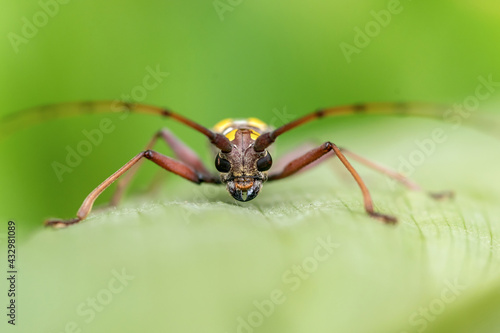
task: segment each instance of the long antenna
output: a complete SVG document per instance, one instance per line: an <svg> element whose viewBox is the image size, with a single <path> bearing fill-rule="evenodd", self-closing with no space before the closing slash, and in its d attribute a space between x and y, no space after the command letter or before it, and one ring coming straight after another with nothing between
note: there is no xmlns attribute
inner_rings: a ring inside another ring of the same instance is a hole
<svg viewBox="0 0 500 333"><path fill-rule="evenodd" d="M0 119L0 141L12 134L16 132L46 121L57 119L87 114L110 113L115 112L124 113L128 112L135 113L157 115L173 119L186 125L203 134L218 148L227 153L231 151L232 147L228 139L222 135L214 132L199 124L183 116L164 108L144 104L130 103L119 101L96 101L94 102L73 102L47 105L39 107L35 107L8 115Z"/></svg>

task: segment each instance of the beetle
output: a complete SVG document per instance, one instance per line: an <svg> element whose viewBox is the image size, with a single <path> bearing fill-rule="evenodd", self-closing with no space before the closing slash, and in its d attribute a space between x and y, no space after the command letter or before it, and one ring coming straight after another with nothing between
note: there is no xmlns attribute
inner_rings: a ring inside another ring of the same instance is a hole
<svg viewBox="0 0 500 333"><path fill-rule="evenodd" d="M380 102L339 106L321 109L308 114L275 129L257 118L221 120L211 130L171 110L157 106L119 101L96 101L94 102L70 102L37 107L7 116L2 119L2 131L8 131L53 118L90 113L111 112L125 112L150 114L172 119L189 127L206 137L214 149L217 174L210 171L193 151L166 128L158 131L149 142L145 148L99 185L85 198L75 217L70 219L48 219L43 224L54 227L66 227L83 221L91 211L95 201L102 192L123 175L127 173L121 180L111 200L111 205L117 205L141 163L147 159L164 169L196 184L209 183L226 186L228 193L238 201L247 202L256 198L260 192L264 183L287 178L308 167L314 166L324 160L324 156L336 156L353 177L361 191L365 210L368 215L384 223L393 224L397 222L397 217L375 211L370 193L364 182L347 157L378 171L396 180L411 190L422 191L421 187L400 173L375 163L329 141L324 143L305 152L299 152L287 160L280 163L283 167L272 171L273 159L268 148L282 135L311 121L327 117L358 114L414 116L444 119L448 107L425 103L402 103ZM151 149L160 138L174 151L175 159ZM428 192L433 199L451 198L454 194L450 190L437 193Z"/></svg>

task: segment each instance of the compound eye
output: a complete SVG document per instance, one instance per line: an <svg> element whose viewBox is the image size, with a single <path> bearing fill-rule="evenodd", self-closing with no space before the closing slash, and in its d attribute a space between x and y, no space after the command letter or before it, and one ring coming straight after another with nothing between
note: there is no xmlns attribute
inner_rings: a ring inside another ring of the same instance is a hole
<svg viewBox="0 0 500 333"><path fill-rule="evenodd" d="M231 164L227 159L221 158L219 154L218 154L215 161L215 165L216 169L220 172L225 173L229 172L231 168Z"/></svg>
<svg viewBox="0 0 500 333"><path fill-rule="evenodd" d="M258 171L266 171L270 169L272 165L272 159L270 154L268 152L264 157L260 158L257 162L257 167Z"/></svg>

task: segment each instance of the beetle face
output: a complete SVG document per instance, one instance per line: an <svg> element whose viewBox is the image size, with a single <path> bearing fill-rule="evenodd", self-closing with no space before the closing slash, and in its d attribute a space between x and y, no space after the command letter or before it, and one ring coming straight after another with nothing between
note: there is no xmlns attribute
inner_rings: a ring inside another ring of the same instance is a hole
<svg viewBox="0 0 500 333"><path fill-rule="evenodd" d="M215 160L215 166L220 173L221 181L226 184L226 188L233 198L239 201L249 201L255 198L261 190L263 182L267 181L267 172L270 168L272 164L272 158L268 151L256 152L253 148L254 141L251 137L251 131L242 129L236 133L235 138L232 142L233 148L230 153L218 153Z"/></svg>
<svg viewBox="0 0 500 333"><path fill-rule="evenodd" d="M262 187L263 180L249 177L240 177L233 180L228 181L226 184L226 188L233 198L239 201L245 202L253 199L257 196L260 191Z"/></svg>

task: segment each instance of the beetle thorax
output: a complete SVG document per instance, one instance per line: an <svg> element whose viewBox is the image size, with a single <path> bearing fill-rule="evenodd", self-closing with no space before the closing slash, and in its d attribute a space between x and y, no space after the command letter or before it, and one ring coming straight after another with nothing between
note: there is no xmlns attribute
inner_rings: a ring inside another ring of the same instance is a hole
<svg viewBox="0 0 500 333"><path fill-rule="evenodd" d="M228 176L221 179L224 182L231 178L240 178L245 177L258 178L263 180L267 179L267 174L264 173L257 170L256 164L259 159L267 154L267 152L255 152L253 146L255 141L252 137L255 133L249 129L237 129L234 138L231 142L233 148L230 153L220 153L220 157L227 159L231 164L231 171L225 175Z"/></svg>

